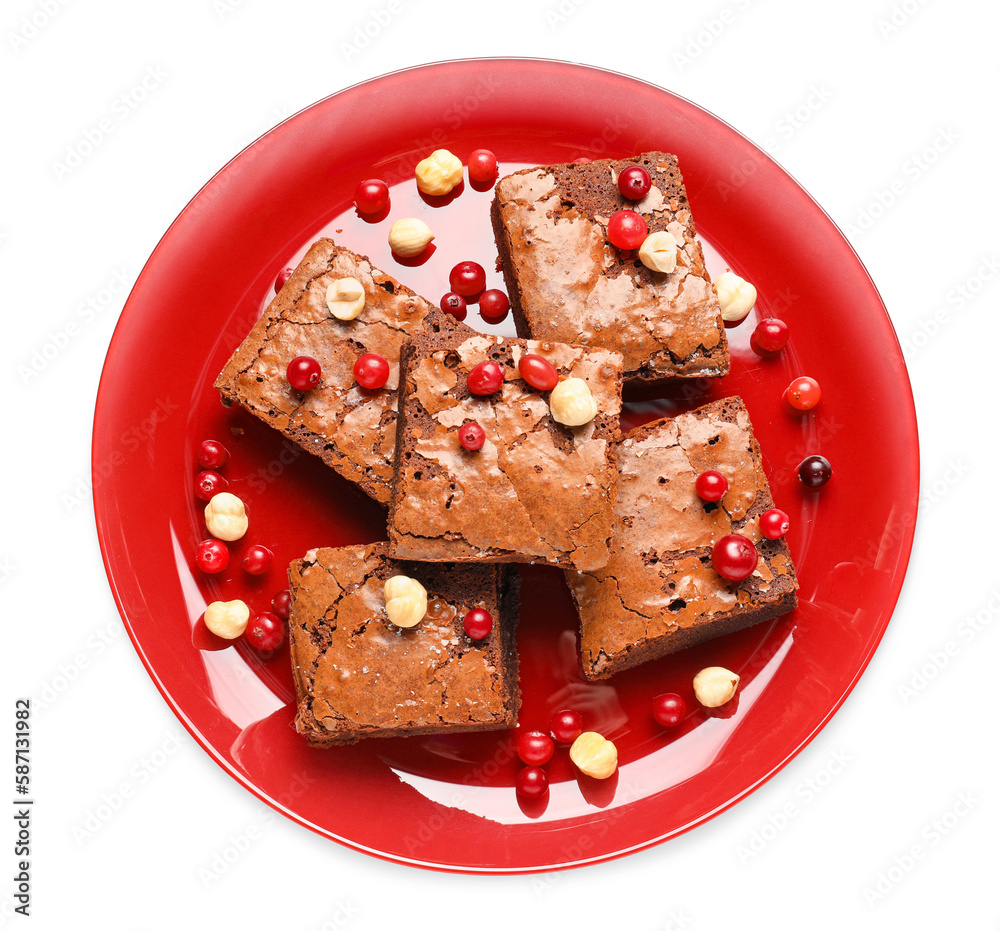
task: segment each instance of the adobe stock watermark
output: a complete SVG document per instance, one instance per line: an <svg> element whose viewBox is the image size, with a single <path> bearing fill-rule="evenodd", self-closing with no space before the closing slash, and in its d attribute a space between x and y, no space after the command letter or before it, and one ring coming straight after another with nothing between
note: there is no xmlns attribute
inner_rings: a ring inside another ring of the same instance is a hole
<svg viewBox="0 0 1000 931"><path fill-rule="evenodd" d="M393 21L403 12L404 6L402 0L389 0L384 5L371 12L366 20L354 30L349 41L341 41L340 49L345 61L349 63L352 59L366 51L388 28Z"/></svg>
<svg viewBox="0 0 1000 931"><path fill-rule="evenodd" d="M773 133L764 140L762 148L773 156L779 151L782 142L787 142L821 110L828 103L834 98L833 91L828 88L825 83L812 83L809 87L806 95L796 104L784 112L774 125Z"/></svg>
<svg viewBox="0 0 1000 931"><path fill-rule="evenodd" d="M159 65L149 65L141 78L112 100L105 114L92 124L85 128L77 140L68 144L62 159L51 161L51 168L57 181L63 181L85 163L149 98L168 78L166 71Z"/></svg>
<svg viewBox="0 0 1000 931"><path fill-rule="evenodd" d="M71 689L74 684L94 665L95 660L104 654L122 636L123 630L121 622L117 619L109 622L88 635L82 647L76 651L70 659L60 662L53 673L43 682L33 702L33 707L38 711L43 711L52 705Z"/></svg>
<svg viewBox="0 0 1000 931"><path fill-rule="evenodd" d="M893 37L911 21L913 17L925 7L930 0L904 0L893 4L889 12L878 19L876 24L882 39L889 39Z"/></svg>
<svg viewBox="0 0 1000 931"><path fill-rule="evenodd" d="M794 799L788 801L777 811L769 815L764 823L751 833L746 842L737 846L736 853L742 865L746 865L757 857L830 786L836 777L842 774L854 759L847 751L839 750L833 752L825 764L817 772L798 783L794 791Z"/></svg>
<svg viewBox="0 0 1000 931"><path fill-rule="evenodd" d="M688 36L682 47L672 53L672 61L679 72L695 63L707 49L711 47L751 5L751 0L735 0L703 20L699 28Z"/></svg>
<svg viewBox="0 0 1000 931"><path fill-rule="evenodd" d="M546 22L551 30L564 24L582 7L589 1L587 0L559 0L558 4L552 4L546 8L545 15Z"/></svg>
<svg viewBox="0 0 1000 931"><path fill-rule="evenodd" d="M862 889L862 894L867 905L873 909L887 898L919 865L927 860L931 852L936 848L956 829L960 822L975 810L982 801L973 790L966 790L959 793L955 801L941 814L934 818L923 827L918 836L903 853L894 855L891 864L878 872Z"/></svg>
<svg viewBox="0 0 1000 931"><path fill-rule="evenodd" d="M363 913L361 909L349 901L335 903L333 914L321 925L317 927L312 931L335 931L348 926Z"/></svg>
<svg viewBox="0 0 1000 931"><path fill-rule="evenodd" d="M15 574L17 570L17 566L13 564L9 556L0 557L0 586L5 585Z"/></svg>
<svg viewBox="0 0 1000 931"><path fill-rule="evenodd" d="M245 0L213 0L212 6L218 20L223 21L244 6Z"/></svg>
<svg viewBox="0 0 1000 931"><path fill-rule="evenodd" d="M960 134L951 127L939 128L933 140L903 160L898 175L884 187L877 189L869 201L859 208L853 222L846 225L845 232L850 236L859 237L872 228L896 204L904 197L923 176L937 165L941 159L961 138Z"/></svg>
<svg viewBox="0 0 1000 931"><path fill-rule="evenodd" d="M946 671L965 648L975 641L981 633L991 627L1000 614L1000 590L993 588L989 593L988 600L973 613L967 615L955 626L954 635L925 654L925 658L917 665L913 666L904 681L897 684L897 695L906 706Z"/></svg>
<svg viewBox="0 0 1000 931"><path fill-rule="evenodd" d="M19 53L41 34L60 13L64 7L68 6L71 0L40 0L29 14L22 16L15 28L8 33L8 41L11 48L15 53Z"/></svg>

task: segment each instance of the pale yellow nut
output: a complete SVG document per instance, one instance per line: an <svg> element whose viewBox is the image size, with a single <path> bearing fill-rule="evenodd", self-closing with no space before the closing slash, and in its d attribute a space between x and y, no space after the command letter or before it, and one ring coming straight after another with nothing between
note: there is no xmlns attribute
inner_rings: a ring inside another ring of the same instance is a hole
<svg viewBox="0 0 1000 931"><path fill-rule="evenodd" d="M209 532L218 539L231 542L241 539L248 529L248 519L243 502L239 497L227 492L222 492L212 497L206 507L204 512L206 524Z"/></svg>
<svg viewBox="0 0 1000 931"><path fill-rule="evenodd" d="M719 275L715 280L714 284L720 303L723 321L736 322L745 318L756 302L757 296L756 288L749 282L734 273L727 271Z"/></svg>
<svg viewBox="0 0 1000 931"><path fill-rule="evenodd" d="M398 627L411 628L420 622L427 612L427 591L418 581L406 576L398 575L389 578L385 583L384 590L387 617L391 623Z"/></svg>
<svg viewBox="0 0 1000 931"><path fill-rule="evenodd" d="M336 319L344 321L355 320L361 313L365 304L365 292L361 283L353 277L348 277L335 280L329 284L326 293L326 301L328 309Z"/></svg>
<svg viewBox="0 0 1000 931"><path fill-rule="evenodd" d="M617 750L614 743L595 732L583 732L572 744L569 753L572 762L585 774L598 779L605 779L609 777L616 771L618 760Z"/></svg>
<svg viewBox="0 0 1000 931"><path fill-rule="evenodd" d="M222 638L231 640L236 639L243 634L249 621L250 613L248 606L240 599L226 602L219 601L213 602L206 607L204 618L206 627L213 633Z"/></svg>
<svg viewBox="0 0 1000 931"><path fill-rule="evenodd" d="M678 247L674 236L666 231L658 231L647 236L638 251L638 255L643 265L652 270L663 273L671 273L676 269Z"/></svg>
<svg viewBox="0 0 1000 931"><path fill-rule="evenodd" d="M420 191L431 196L441 196L450 193L463 179L463 166L461 160L447 149L438 149L418 163L415 170L417 186Z"/></svg>
<svg viewBox="0 0 1000 931"><path fill-rule="evenodd" d="M402 257L410 257L418 255L423 252L433 239L434 235L427 224L416 218L404 218L395 222L389 232L388 242L393 252Z"/></svg>
<svg viewBox="0 0 1000 931"><path fill-rule="evenodd" d="M553 419L562 424L573 427L584 425L592 420L597 414L598 406L586 382L582 378L570 377L558 383L550 393L549 404Z"/></svg>
<svg viewBox="0 0 1000 931"><path fill-rule="evenodd" d="M740 676L723 667L714 666L704 668L694 677L693 684L695 696L701 705L710 708L720 707L732 699L736 693Z"/></svg>

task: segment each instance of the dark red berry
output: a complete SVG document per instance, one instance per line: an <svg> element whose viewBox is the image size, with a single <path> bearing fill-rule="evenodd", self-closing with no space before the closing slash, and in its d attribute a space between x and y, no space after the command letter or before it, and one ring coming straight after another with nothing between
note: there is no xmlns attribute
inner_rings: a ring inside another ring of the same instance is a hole
<svg viewBox="0 0 1000 931"><path fill-rule="evenodd" d="M453 316L460 321L465 319L467 315L467 303L464 297L455 292L447 292L442 297L440 303L441 310Z"/></svg>
<svg viewBox="0 0 1000 931"><path fill-rule="evenodd" d="M803 484L810 488L819 488L826 484L832 477L832 468L828 460L818 455L813 455L805 458L798 466L798 477Z"/></svg>
<svg viewBox="0 0 1000 931"><path fill-rule="evenodd" d="M517 753L522 762L528 765L537 766L545 765L552 757L554 750L554 743L550 736L540 731L531 731L520 735L517 742Z"/></svg>
<svg viewBox="0 0 1000 931"><path fill-rule="evenodd" d="M389 197L389 189L384 181L377 179L369 179L359 184L355 192L355 204L360 213L373 214L378 213L386 207Z"/></svg>
<svg viewBox="0 0 1000 931"><path fill-rule="evenodd" d="M799 411L808 411L814 408L819 402L821 398L821 390L817 381L810 377L805 376L794 379L786 390L785 396L790 406Z"/></svg>
<svg viewBox="0 0 1000 931"><path fill-rule="evenodd" d="M466 634L473 640L482 640L488 637L493 627L493 619L490 613L484 609L474 608L467 613L462 621Z"/></svg>
<svg viewBox="0 0 1000 931"><path fill-rule="evenodd" d="M540 391L550 391L557 385L559 379L557 370L548 360L541 356L529 353L522 356L518 363L518 371L522 378L532 387Z"/></svg>
<svg viewBox="0 0 1000 931"><path fill-rule="evenodd" d="M504 371L496 361L486 360L475 365L470 371L467 377L468 390L474 395L483 396L495 393L502 386L504 379Z"/></svg>
<svg viewBox="0 0 1000 931"><path fill-rule="evenodd" d="M641 200L649 191L651 187L651 178L648 172L643 166L633 165L626 168L619 174L618 183L619 190L624 198L635 201Z"/></svg>
<svg viewBox="0 0 1000 931"><path fill-rule="evenodd" d="M274 291L276 295L283 287L291 276L294 270L292 267L287 267L277 274L274 284Z"/></svg>
<svg viewBox="0 0 1000 931"><path fill-rule="evenodd" d="M198 456L198 462L204 469L211 470L216 470L224 466L228 459L228 452L224 446L219 442L215 440L206 440L201 443Z"/></svg>
<svg viewBox="0 0 1000 931"><path fill-rule="evenodd" d="M519 770L515 778L516 793L526 798L538 798L544 795L548 790L548 781L545 771L537 766L528 766Z"/></svg>
<svg viewBox="0 0 1000 931"><path fill-rule="evenodd" d="M289 384L292 388L303 392L310 390L318 385L321 379L321 368L318 362L314 358L306 356L300 356L291 360L286 369L286 377Z"/></svg>
<svg viewBox="0 0 1000 931"><path fill-rule="evenodd" d="M565 744L570 744L578 738L583 730L582 716L576 711L565 709L554 714L550 724L551 734L556 741Z"/></svg>
<svg viewBox="0 0 1000 931"><path fill-rule="evenodd" d="M789 334L787 324L778 318L765 318L758 323L751 336L750 343L752 350L757 354L763 356L779 352L787 343Z"/></svg>
<svg viewBox="0 0 1000 931"><path fill-rule="evenodd" d="M228 483L225 478L215 471L207 470L201 472L196 476L195 483L195 489L197 497L205 501L209 501L214 495L224 491L228 488Z"/></svg>
<svg viewBox="0 0 1000 931"><path fill-rule="evenodd" d="M483 292L479 299L479 310L481 317L491 323L498 323L505 319L510 309L509 299L505 293L498 289L490 289Z"/></svg>
<svg viewBox="0 0 1000 931"><path fill-rule="evenodd" d="M480 449L483 445L485 441L485 432L481 425L476 422L470 422L463 425L458 432L459 441L462 447L470 451L475 451Z"/></svg>
<svg viewBox="0 0 1000 931"><path fill-rule="evenodd" d="M686 703L680 695L673 693L666 693L656 696L653 702L652 711L653 716L657 723L665 727L672 727L680 724L686 714Z"/></svg>
<svg viewBox="0 0 1000 931"><path fill-rule="evenodd" d="M647 227L646 222L642 216L634 211L625 209L615 212L608 221L607 235L609 240L616 248L624 250L635 250L641 246L647 235Z"/></svg>
<svg viewBox="0 0 1000 931"><path fill-rule="evenodd" d="M367 390L376 390L382 388L387 382L390 372L389 362L381 355L374 353L365 353L356 360L353 367L353 373L358 385Z"/></svg>
<svg viewBox="0 0 1000 931"><path fill-rule="evenodd" d="M291 609L291 595L290 590L286 589L278 592L273 596L271 604L274 613L284 620L288 620Z"/></svg>
<svg viewBox="0 0 1000 931"><path fill-rule="evenodd" d="M262 612L252 618L244 633L245 639L254 647L263 652L269 652L277 649L282 645L285 635L285 622L274 614L267 612Z"/></svg>
<svg viewBox="0 0 1000 931"><path fill-rule="evenodd" d="M789 529L789 517L785 512L779 509L774 508L761 513L758 522L762 535L769 539L778 539L786 535Z"/></svg>
<svg viewBox="0 0 1000 931"><path fill-rule="evenodd" d="M498 163L495 154L487 149L476 149L468 157L468 170L470 180L477 183L484 184L494 179L498 172Z"/></svg>
<svg viewBox="0 0 1000 931"><path fill-rule="evenodd" d="M230 551L223 541L215 539L208 539L199 543L196 553L195 560L197 566L203 573L214 574L224 571L228 566L230 559Z"/></svg>
<svg viewBox="0 0 1000 931"><path fill-rule="evenodd" d="M243 560L243 567L245 571L252 575L261 575L268 571L271 565L273 557L272 551L266 547L257 544L250 546Z"/></svg>
<svg viewBox="0 0 1000 931"><path fill-rule="evenodd" d="M728 480L719 471L709 470L698 474L695 483L696 492L703 501L716 502L722 499L728 490Z"/></svg>
<svg viewBox="0 0 1000 931"><path fill-rule="evenodd" d="M730 581L741 581L749 577L756 569L758 560L756 548L751 540L739 534L729 534L717 541L712 550L712 562L717 574Z"/></svg>
<svg viewBox="0 0 1000 931"><path fill-rule="evenodd" d="M449 282L452 291L474 302L485 288L486 283L485 270L481 265L473 261L463 261L454 266L449 275Z"/></svg>

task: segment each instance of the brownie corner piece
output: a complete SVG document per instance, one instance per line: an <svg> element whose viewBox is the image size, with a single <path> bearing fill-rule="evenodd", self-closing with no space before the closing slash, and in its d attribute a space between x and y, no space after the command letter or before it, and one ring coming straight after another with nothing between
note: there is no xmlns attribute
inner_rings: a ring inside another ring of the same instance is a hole
<svg viewBox="0 0 1000 931"><path fill-rule="evenodd" d="M389 515L390 552L395 558L461 562L540 562L567 568L594 568L607 562L616 482L615 455L621 405L621 356L610 350L487 336L446 333L415 336L403 354L395 481ZM548 405L550 392L534 388L520 376L518 362L525 353L545 358L562 378L583 379L597 405L597 414L585 425L570 428L555 421ZM491 361L500 366L505 379L492 395L476 396L468 390L468 376L476 366ZM478 422L486 437L480 449L465 450L458 439L461 426Z"/></svg>

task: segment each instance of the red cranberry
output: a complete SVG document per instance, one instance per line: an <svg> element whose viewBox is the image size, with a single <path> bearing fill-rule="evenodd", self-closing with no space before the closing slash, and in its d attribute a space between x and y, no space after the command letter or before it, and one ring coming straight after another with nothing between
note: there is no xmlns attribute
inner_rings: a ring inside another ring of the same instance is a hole
<svg viewBox="0 0 1000 931"><path fill-rule="evenodd" d="M279 293L293 273L294 269L291 267L287 267L277 274L274 284L274 292L275 294Z"/></svg>
<svg viewBox="0 0 1000 931"><path fill-rule="evenodd" d="M517 753L522 762L530 766L542 766L549 762L554 752L554 743L550 736L540 731L531 731L520 735L517 742Z"/></svg>
<svg viewBox="0 0 1000 931"><path fill-rule="evenodd" d="M800 411L808 411L812 409L819 403L821 396L821 390L817 381L810 377L804 376L795 379L787 388L785 394L786 399L793 408Z"/></svg>
<svg viewBox="0 0 1000 931"><path fill-rule="evenodd" d="M565 744L571 744L583 732L583 724L582 717L578 712L566 709L558 712L553 715L550 725L551 734L556 741Z"/></svg>
<svg viewBox="0 0 1000 931"><path fill-rule="evenodd" d="M494 179L498 172L498 163L495 154L487 149L476 149L468 157L468 170L470 180L477 183L484 184Z"/></svg>
<svg viewBox="0 0 1000 931"><path fill-rule="evenodd" d="M282 645L285 635L285 623L274 614L267 612L262 612L253 617L244 633L245 639L257 649L263 652L269 652L277 649Z"/></svg>
<svg viewBox="0 0 1000 931"><path fill-rule="evenodd" d="M832 477L832 467L827 459L818 455L814 455L805 458L798 466L798 477L803 484L810 488L819 488L826 484Z"/></svg>
<svg viewBox="0 0 1000 931"><path fill-rule="evenodd" d="M355 204L359 212L366 214L377 214L386 207L389 197L389 189L384 181L377 179L368 179L357 186L355 193Z"/></svg>
<svg viewBox="0 0 1000 931"><path fill-rule="evenodd" d="M356 360L353 367L353 373L358 385L367 390L374 390L382 388L387 382L390 371L389 362L382 356L375 353L365 353Z"/></svg>
<svg viewBox="0 0 1000 931"><path fill-rule="evenodd" d="M485 432L481 425L476 422L468 422L461 427L458 432L459 441L462 447L470 451L477 451L482 447L485 441Z"/></svg>
<svg viewBox="0 0 1000 931"><path fill-rule="evenodd" d="M483 396L495 393L502 386L504 379L504 371L496 361L486 360L475 365L470 371L467 377L468 390L474 395Z"/></svg>
<svg viewBox="0 0 1000 931"><path fill-rule="evenodd" d="M681 723L686 713L686 703L680 695L673 693L665 693L655 697L652 708L652 713L656 722L664 727L672 727Z"/></svg>
<svg viewBox="0 0 1000 931"><path fill-rule="evenodd" d="M789 334L787 324L778 318L765 318L758 323L751 336L750 343L752 349L756 354L764 356L773 353L779 352L787 343Z"/></svg>
<svg viewBox="0 0 1000 931"><path fill-rule="evenodd" d="M510 309L509 299L505 293L498 289L490 289L483 292L479 299L479 310L481 317L491 323L498 323L505 319Z"/></svg>
<svg viewBox="0 0 1000 931"><path fill-rule="evenodd" d="M608 222L607 233L608 239L616 248L624 250L632 250L637 249L641 246L647 235L647 227L646 222L642 216L633 210L619 210L612 215Z"/></svg>
<svg viewBox="0 0 1000 931"><path fill-rule="evenodd" d="M288 620L290 616L291 606L291 595L290 590L286 589L278 592L273 596L271 604L274 613L284 620Z"/></svg>
<svg viewBox="0 0 1000 931"><path fill-rule="evenodd" d="M467 613L462 621L466 634L473 640L483 640L489 636L493 627L493 619L490 613L484 609L474 608Z"/></svg>
<svg viewBox="0 0 1000 931"><path fill-rule="evenodd" d="M257 544L249 547L243 561L243 567L245 571L252 575L261 575L268 571L271 565L273 557L272 551L262 545Z"/></svg>
<svg viewBox="0 0 1000 931"><path fill-rule="evenodd" d="M449 278L451 290L468 299L474 300L484 291L486 283L485 270L480 264L472 261L463 261L454 266L450 273Z"/></svg>
<svg viewBox="0 0 1000 931"><path fill-rule="evenodd" d="M548 790L548 781L545 771L537 766L527 766L518 771L515 780L516 793L526 798L538 798L544 795Z"/></svg>
<svg viewBox="0 0 1000 931"><path fill-rule="evenodd" d="M753 542L746 537L739 534L729 534L717 541L713 548L712 555L713 566L718 574L729 581L741 581L749 577L756 570L758 559L756 549Z"/></svg>
<svg viewBox="0 0 1000 931"><path fill-rule="evenodd" d="M622 196L629 200L636 201L641 200L649 191L651 187L651 177L645 168L639 165L633 165L626 168L619 174L618 187Z"/></svg>
<svg viewBox="0 0 1000 931"><path fill-rule="evenodd" d="M763 512L759 517L758 522L762 535L768 539L778 539L786 535L789 530L789 517L784 511L774 508Z"/></svg>
<svg viewBox="0 0 1000 931"><path fill-rule="evenodd" d="M321 379L321 368L318 362L314 358L306 356L300 356L293 359L288 365L286 371L286 377L289 384L294 389L305 392L317 386Z"/></svg>
<svg viewBox="0 0 1000 931"><path fill-rule="evenodd" d="M214 495L224 491L228 488L228 483L225 478L215 471L207 470L201 472L196 476L195 483L196 494L198 498L205 501L209 501Z"/></svg>
<svg viewBox="0 0 1000 931"><path fill-rule="evenodd" d="M228 452L224 446L219 442L215 440L206 440L201 443L198 456L198 462L205 469L212 470L216 470L224 466L228 459Z"/></svg>
<svg viewBox="0 0 1000 931"><path fill-rule="evenodd" d="M215 539L208 539L199 543L196 553L195 560L197 567L203 572L210 574L220 573L227 568L230 558L230 552L227 546L223 541Z"/></svg>
<svg viewBox="0 0 1000 931"><path fill-rule="evenodd" d="M728 490L728 480L719 471L709 470L699 474L696 479L695 484L696 491L700 498L708 502L716 502L722 499Z"/></svg>
<svg viewBox="0 0 1000 931"><path fill-rule="evenodd" d="M522 378L532 387L540 391L551 391L558 383L558 373L554 366L545 358L536 354L524 354L518 362L518 371Z"/></svg>
<svg viewBox="0 0 1000 931"><path fill-rule="evenodd" d="M447 292L442 297L440 303L441 310L453 316L460 321L465 319L467 315L467 303L464 297L455 292Z"/></svg>

